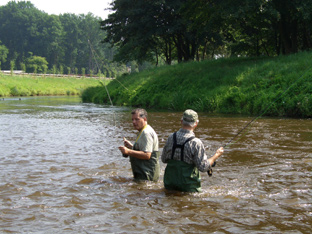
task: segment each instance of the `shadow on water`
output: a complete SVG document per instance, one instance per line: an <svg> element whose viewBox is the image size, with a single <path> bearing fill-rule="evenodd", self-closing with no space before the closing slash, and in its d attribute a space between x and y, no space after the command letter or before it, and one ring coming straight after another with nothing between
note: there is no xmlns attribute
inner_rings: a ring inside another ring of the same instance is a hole
<svg viewBox="0 0 312 234"><path fill-rule="evenodd" d="M169 233L310 233L311 229L312 139L312 121L308 119L279 119L263 118L252 124L240 139L227 148L214 169L212 178L205 173L201 173L203 193L196 194L174 192L165 190L162 182L165 165L161 163L161 177L158 183L133 181L129 160L122 157L117 149L122 143L122 136L135 141L136 132L131 125L130 109L81 103L79 97L32 97L34 98L10 99L0 102L0 140L1 144L0 185L0 231L6 233ZM220 146L226 144L251 118L235 116L230 117L201 114L199 125L195 132L197 137L201 138L207 147L207 153L212 154ZM169 134L179 129L180 112L150 112L149 121L159 135L161 149Z"/></svg>

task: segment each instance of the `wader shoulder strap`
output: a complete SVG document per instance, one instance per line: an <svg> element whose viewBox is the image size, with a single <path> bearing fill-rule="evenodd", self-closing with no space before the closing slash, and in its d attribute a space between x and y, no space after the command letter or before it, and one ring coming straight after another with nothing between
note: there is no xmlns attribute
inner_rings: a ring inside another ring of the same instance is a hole
<svg viewBox="0 0 312 234"><path fill-rule="evenodd" d="M194 136L193 136L187 139L182 145L178 144L177 145L176 133L176 131L173 135L173 145L171 158L172 160L176 149L177 148L181 148L181 161L184 161L184 147L186 143L194 139L196 137Z"/></svg>

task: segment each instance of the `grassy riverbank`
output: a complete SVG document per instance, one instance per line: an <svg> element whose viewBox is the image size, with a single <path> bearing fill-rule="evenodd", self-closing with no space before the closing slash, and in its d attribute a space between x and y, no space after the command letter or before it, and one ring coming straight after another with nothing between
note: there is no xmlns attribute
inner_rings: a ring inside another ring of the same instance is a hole
<svg viewBox="0 0 312 234"><path fill-rule="evenodd" d="M95 86L99 85L99 80L95 79L85 78L81 78L55 77L35 77L37 76L5 75L0 73L0 97L13 96L25 96L48 95L80 95L84 89Z"/></svg>
<svg viewBox="0 0 312 234"><path fill-rule="evenodd" d="M147 108L168 109L181 111L187 108L191 108L195 110L214 113L258 115L264 113L268 116L312 117L312 52L304 52L298 54L273 58L242 58L220 59L212 61L194 62L156 68L139 73L120 77L107 85L110 96L114 105L141 106ZM81 95L84 102L104 103L111 104L104 86L90 87Z"/></svg>

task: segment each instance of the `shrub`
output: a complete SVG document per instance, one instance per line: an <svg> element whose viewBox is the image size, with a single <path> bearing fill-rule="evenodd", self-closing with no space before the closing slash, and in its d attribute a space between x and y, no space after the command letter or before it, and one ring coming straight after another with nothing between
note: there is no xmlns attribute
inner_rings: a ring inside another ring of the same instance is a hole
<svg viewBox="0 0 312 234"><path fill-rule="evenodd" d="M48 63L44 57L36 56L30 56L26 61L26 72L31 73L44 73L48 68Z"/></svg>

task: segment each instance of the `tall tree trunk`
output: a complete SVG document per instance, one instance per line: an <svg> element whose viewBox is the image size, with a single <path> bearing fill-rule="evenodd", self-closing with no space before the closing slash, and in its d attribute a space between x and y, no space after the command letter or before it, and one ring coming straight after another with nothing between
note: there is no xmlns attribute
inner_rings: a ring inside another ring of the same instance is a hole
<svg viewBox="0 0 312 234"><path fill-rule="evenodd" d="M277 31L275 31L275 50L277 55L280 55L281 51L281 38Z"/></svg>
<svg viewBox="0 0 312 234"><path fill-rule="evenodd" d="M207 47L207 43L209 42L205 41L204 47L202 53L202 60L206 59L205 58Z"/></svg>
<svg viewBox="0 0 312 234"><path fill-rule="evenodd" d="M181 63L183 60L183 51L181 43L180 35L177 35L174 39L174 43L176 47L177 51L178 63Z"/></svg>
<svg viewBox="0 0 312 234"><path fill-rule="evenodd" d="M308 28L306 24L304 24L303 37L303 49L306 50L311 49L312 47L311 33L309 28Z"/></svg>
<svg viewBox="0 0 312 234"><path fill-rule="evenodd" d="M283 47L285 51L285 54L290 54L292 50L291 49L291 45L290 34L287 29L288 29L288 25L285 20L285 17L283 16L281 16L281 18L279 22L279 31L281 36L281 40Z"/></svg>

